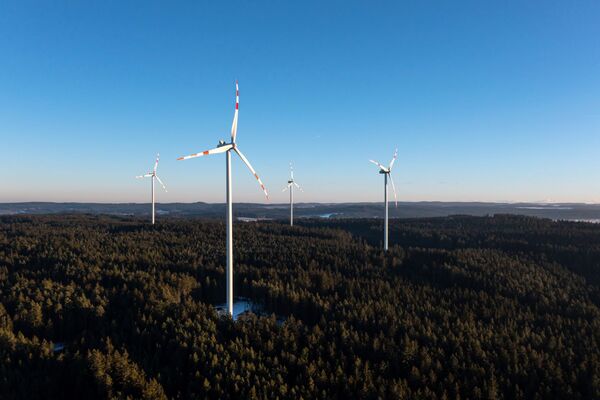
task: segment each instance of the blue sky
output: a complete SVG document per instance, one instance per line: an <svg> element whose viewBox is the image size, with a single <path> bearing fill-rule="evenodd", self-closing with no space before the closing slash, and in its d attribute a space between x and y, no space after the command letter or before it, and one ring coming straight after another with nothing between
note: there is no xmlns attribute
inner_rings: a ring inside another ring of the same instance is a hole
<svg viewBox="0 0 600 400"><path fill-rule="evenodd" d="M240 109L238 143L265 182L274 202L284 202L289 160L294 162L297 181L305 188L296 201L382 201L382 178L368 158L387 163L398 146L399 155L394 174L400 200L600 202L600 1L422 1L366 2L328 1L154 2L150 1L56 2L4 1L0 3L0 201L56 201L147 202L150 184L132 178L150 169L157 151L161 153L159 172L170 192L157 194L159 202L224 201L224 155L175 162L179 156L214 147L219 139L228 139L234 107L234 80L240 80ZM262 193L240 160L234 160L234 201L263 202Z"/></svg>

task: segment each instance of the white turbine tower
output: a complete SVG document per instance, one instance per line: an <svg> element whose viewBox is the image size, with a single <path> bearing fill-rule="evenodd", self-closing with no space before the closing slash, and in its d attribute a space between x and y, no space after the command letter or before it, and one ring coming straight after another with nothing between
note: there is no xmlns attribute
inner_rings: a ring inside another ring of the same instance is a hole
<svg viewBox="0 0 600 400"><path fill-rule="evenodd" d="M283 193L284 192L289 189L290 197L290 226L293 226L293 209L294 199L293 194L294 186L300 190L302 192L303 192L302 188L294 181L293 170L292 164L290 162L290 178L288 181L288 185L283 189Z"/></svg>
<svg viewBox="0 0 600 400"><path fill-rule="evenodd" d="M388 251L388 186L388 176L391 182L395 200L397 208L397 199L394 182L391 175L391 171L394 163L397 157L397 149L396 149L392 160L387 168L377 162L373 160L368 160L373 163L379 167L379 173L384 175L384 200L385 210L384 233L384 250Z"/></svg>
<svg viewBox="0 0 600 400"><path fill-rule="evenodd" d="M136 176L136 179L141 179L149 177L151 178L151 192L152 214L152 224L155 224L155 184L154 180L156 179L167 193L167 190L164 184L158 176L157 173L157 169L159 161L159 153L157 156L154 167L152 171L144 175Z"/></svg>
<svg viewBox="0 0 600 400"><path fill-rule="evenodd" d="M233 247L232 224L232 194L231 171L231 151L236 152L257 180L266 197L268 198L267 190L256 172L247 159L239 149L236 143L236 138L238 121L239 101L239 94L238 83L236 80L236 96L235 111L231 131L231 143L220 140L216 148L178 158L179 161L211 154L226 153L226 199L227 203L226 218L226 260L227 264L226 275L226 288L227 306L229 314L233 317Z"/></svg>

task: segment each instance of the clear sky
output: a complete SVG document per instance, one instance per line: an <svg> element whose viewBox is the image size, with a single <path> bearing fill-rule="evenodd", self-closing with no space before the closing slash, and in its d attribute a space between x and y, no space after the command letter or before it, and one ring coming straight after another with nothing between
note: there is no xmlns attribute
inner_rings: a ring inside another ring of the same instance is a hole
<svg viewBox="0 0 600 400"><path fill-rule="evenodd" d="M393 171L400 200L600 202L600 1L269 1L211 2L95 1L4 1L0 4L0 201L51 201L148 202L150 181L135 181L134 176L149 171L156 153L161 152L159 172L170 192L157 194L159 202L224 201L224 154L180 162L176 157L215 147L219 139L228 139L234 107L234 80L240 80L239 145L261 175L275 202L287 201L281 190L287 181L289 160L294 162L297 181L305 188L296 201L381 201L383 182L369 158L388 163L396 146L400 155ZM263 202L261 190L239 159L233 159L234 201Z"/></svg>

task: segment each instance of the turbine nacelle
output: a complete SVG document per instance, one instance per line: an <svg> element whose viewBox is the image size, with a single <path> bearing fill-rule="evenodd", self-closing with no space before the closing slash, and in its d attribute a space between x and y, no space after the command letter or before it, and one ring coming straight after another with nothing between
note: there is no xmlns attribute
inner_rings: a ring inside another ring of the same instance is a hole
<svg viewBox="0 0 600 400"><path fill-rule="evenodd" d="M372 163L379 167L379 174L386 175L386 179L388 176L392 186L392 187L396 205L397 207L397 194L396 194L394 182L392 178L391 171L395 162L397 158L397 149L396 149L393 156L392 160L390 162L388 167L383 166L383 165L378 162L373 160L368 160Z"/></svg>
<svg viewBox="0 0 600 400"><path fill-rule="evenodd" d="M291 162L290 165L290 177L288 181L286 182L289 184L285 187L284 187L282 191L284 192L294 186L302 192L303 192L303 189L295 182L293 174L293 168Z"/></svg>
<svg viewBox="0 0 600 400"><path fill-rule="evenodd" d="M235 109L231 132L231 140L229 143L223 140L219 140L216 148L204 151L186 156L180 157L176 160L185 160L198 157L228 152L232 150L238 155L247 167L258 182L261 189L264 193L267 199L269 198L267 190L256 172L247 159L236 145L237 126L238 122L239 104L239 94L238 83L236 80L236 92Z"/></svg>
<svg viewBox="0 0 600 400"><path fill-rule="evenodd" d="M163 188L165 192L168 192L165 185L164 184L157 174L157 170L159 162L159 158L160 156L158 153L156 159L153 169L153 170L144 175L136 176L136 179L141 179L149 177L153 180L156 178Z"/></svg>

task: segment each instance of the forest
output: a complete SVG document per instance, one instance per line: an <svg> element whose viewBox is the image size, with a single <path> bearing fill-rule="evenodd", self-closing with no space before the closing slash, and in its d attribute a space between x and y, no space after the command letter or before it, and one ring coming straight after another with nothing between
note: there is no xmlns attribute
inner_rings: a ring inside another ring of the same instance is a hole
<svg viewBox="0 0 600 400"><path fill-rule="evenodd" d="M485 217L462 216L390 220L390 251L381 251L382 219L299 219L292 228L283 221L240 222L234 225L235 294L262 305L264 313L247 313L235 320L214 310L225 298L225 226L222 220L163 218L154 226L139 218L96 215L0 216L0 399L590 399L600 399L600 225L504 215Z"/></svg>

